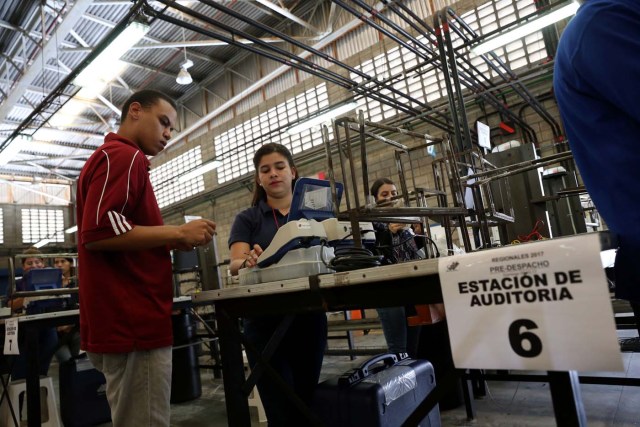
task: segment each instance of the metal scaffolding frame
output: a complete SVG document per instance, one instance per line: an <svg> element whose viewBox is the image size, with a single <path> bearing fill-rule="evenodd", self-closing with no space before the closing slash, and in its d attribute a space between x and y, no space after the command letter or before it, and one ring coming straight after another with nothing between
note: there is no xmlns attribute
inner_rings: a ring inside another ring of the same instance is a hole
<svg viewBox="0 0 640 427"><path fill-rule="evenodd" d="M551 128L558 153L566 150L560 125L498 55L492 52L480 56L489 69L499 77L495 80L474 65L469 56L469 46L491 35L480 36L451 8L447 7L435 13L432 27L401 1L386 1L387 14L379 13L378 5L372 6L361 0L331 0L335 4L416 56L418 64L399 73L382 78L369 74L303 42L255 21L213 0L200 0L215 12L230 16L286 43L291 49L266 42L246 31L239 30L172 0L158 0L164 5L178 10L193 19L188 22L151 7L144 9L150 16L247 50L339 86L358 97L366 97L398 110L402 116L398 121L428 124L452 136L449 145L447 136L433 143L442 144L443 156L447 178L435 191L449 191L448 198L455 208L464 208L465 177L460 176L459 165L471 165L474 172L487 175L494 167L483 158L481 151L474 148L477 136L469 124L465 105L471 96L494 108L495 112L515 123L526 142L538 145L539 138L535 130L507 105L507 90L521 99L520 105L530 106ZM384 132L410 132L402 127L385 128L383 124L366 122L362 116L357 123L348 120L336 121L333 128L343 170L345 157L352 163L351 133L355 131L360 144L364 194L368 191L365 143L378 140L389 144L392 140L380 134ZM414 74L422 74L436 69L441 72L448 96L448 109L437 108L395 87L395 82ZM514 221L513 216L495 209L490 186L476 183L473 188L478 227L485 246L488 242L488 228L501 221ZM382 212L365 211L366 203L361 203L355 173L352 169L351 176L355 207L347 206L347 212L352 218L355 211L360 218L370 218ZM394 145L403 196L408 197L402 163L397 156L410 153L409 147ZM546 164L561 160L568 170L573 170L568 157L552 158ZM563 1L542 5L535 14L552 8ZM323 59L330 67L317 64L309 57ZM416 207L402 209L433 209L417 203ZM341 131L345 136L346 146L342 147L340 140ZM350 189L345 188L346 201L350 203ZM253 44L243 44L238 39L251 40ZM529 20L533 15L519 18L519 22ZM328 133L325 129L323 136L328 146ZM465 224L464 219L456 219L458 225ZM434 166L434 180L439 180ZM328 155L329 169L333 167ZM465 240L465 249L471 249ZM404 211L400 216L411 215Z"/></svg>
<svg viewBox="0 0 640 427"><path fill-rule="evenodd" d="M361 110L357 121L347 117L333 121L334 140L329 137L328 129L325 125L322 133L334 202L336 217L350 221L356 247L362 245L359 221L396 222L419 223L427 237L431 238L428 219L439 219L446 231L447 248L453 249L452 225L454 218L462 227L466 227L465 217L468 213L461 195L463 190L455 174L447 167L449 187L454 195L453 206L449 206L447 193L438 189L426 189L417 187L411 153L435 145L439 147L445 155L447 166L454 165L454 152L451 141L448 136L439 138L405 129L372 122L365 120ZM379 142L393 149L400 194L393 199L403 201L404 207L382 206L371 199L368 172L368 159L367 148L372 145L366 142ZM346 204L346 211L338 211L335 181L334 154L338 156L340 171L343 179ZM398 136L409 136L425 142L410 147L395 140ZM361 187L358 183L355 144L360 148L359 159L362 175ZM435 257L438 252L425 242L425 255L430 258ZM467 251L471 249L468 235L463 233L463 243ZM426 200L431 197L436 197L436 206L429 206ZM410 176L412 187L406 185ZM405 156L409 162L402 161Z"/></svg>

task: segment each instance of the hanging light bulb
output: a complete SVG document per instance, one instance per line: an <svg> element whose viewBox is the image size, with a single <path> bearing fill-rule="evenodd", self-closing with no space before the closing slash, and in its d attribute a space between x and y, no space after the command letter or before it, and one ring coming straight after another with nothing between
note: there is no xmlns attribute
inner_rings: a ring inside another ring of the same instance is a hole
<svg viewBox="0 0 640 427"><path fill-rule="evenodd" d="M186 46L183 47L184 57L184 62L180 64L180 70L176 78L176 82L181 85L192 84L193 80L189 72L188 73L188 68L194 65L192 61L187 58L186 50ZM183 41L185 41L185 30L186 29L182 28L182 33Z"/></svg>
<svg viewBox="0 0 640 427"><path fill-rule="evenodd" d="M179 72L176 78L176 82L179 84L184 85L190 84L194 81L193 80L190 74L185 67L181 67Z"/></svg>
<svg viewBox="0 0 640 427"><path fill-rule="evenodd" d="M183 63L180 64L180 70L176 78L176 83L183 85L192 84L193 80L188 70L193 65L193 61L189 60L186 55L186 47L182 49L184 49L184 55L185 59Z"/></svg>

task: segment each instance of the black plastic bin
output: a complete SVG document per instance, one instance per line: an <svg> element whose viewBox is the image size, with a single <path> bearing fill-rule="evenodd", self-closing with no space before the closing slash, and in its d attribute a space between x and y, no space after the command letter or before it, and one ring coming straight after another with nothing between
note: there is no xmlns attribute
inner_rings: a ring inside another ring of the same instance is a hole
<svg viewBox="0 0 640 427"><path fill-rule="evenodd" d="M188 401L196 399L200 397L202 392L201 381L197 352L196 337L196 326L190 314L185 312L180 313L172 316L174 347L182 347L173 350L172 376L171 393L171 403L176 403Z"/></svg>
<svg viewBox="0 0 640 427"><path fill-rule="evenodd" d="M59 364L60 416L65 427L86 427L105 423L111 421L111 414L106 395L106 380L103 374L95 368L85 354L75 357Z"/></svg>

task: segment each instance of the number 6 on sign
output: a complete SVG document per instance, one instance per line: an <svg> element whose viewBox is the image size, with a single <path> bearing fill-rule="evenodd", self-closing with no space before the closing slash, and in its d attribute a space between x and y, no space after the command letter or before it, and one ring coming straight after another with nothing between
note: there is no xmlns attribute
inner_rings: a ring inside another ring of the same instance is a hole
<svg viewBox="0 0 640 427"><path fill-rule="evenodd" d="M517 355L524 357L537 357L542 351L542 342L538 336L531 332L520 332L524 329L526 330L537 329L538 327L535 322L529 319L519 319L514 321L509 328L509 340L511 347ZM524 345L525 341L529 343L527 350Z"/></svg>
<svg viewBox="0 0 640 427"><path fill-rule="evenodd" d="M439 259L439 275L446 312L455 368L476 369L550 370L554 371L587 370L622 370L622 365L608 288L600 260L600 241L596 232L578 236L547 240L449 257Z"/></svg>

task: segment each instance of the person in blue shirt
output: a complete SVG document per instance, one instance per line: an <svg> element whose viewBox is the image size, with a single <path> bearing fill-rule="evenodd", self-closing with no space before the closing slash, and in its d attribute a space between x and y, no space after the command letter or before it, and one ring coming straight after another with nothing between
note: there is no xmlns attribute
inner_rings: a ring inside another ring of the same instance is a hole
<svg viewBox="0 0 640 427"><path fill-rule="evenodd" d="M598 210L611 230L618 235L619 245L615 265L616 297L630 301L640 330L640 206L640 123L640 2L633 0L586 0L562 33L555 59L554 89L569 143L582 179Z"/></svg>
<svg viewBox="0 0 640 427"><path fill-rule="evenodd" d="M46 267L41 256L42 254L36 247L29 247L22 252L22 254L27 256L21 260L22 266L22 277L15 280L16 286L15 291L26 291L26 284L24 277L31 269L41 269ZM7 297L12 297L8 299L8 305L15 312L24 310L25 300L23 297L14 298L9 295L11 290L7 287Z"/></svg>
<svg viewBox="0 0 640 427"><path fill-rule="evenodd" d="M413 306L405 307L387 307L377 308L388 350L393 353L407 353L415 359L418 345L419 326L410 327L407 323L407 316L416 314ZM373 222L376 233L376 251L385 257L385 264L395 264L420 259L418 246L414 240L414 235L409 229L409 225L400 223L389 223ZM370 192L377 204L389 202L398 195L397 189L393 181L387 178L379 178L372 184Z"/></svg>
<svg viewBox="0 0 640 427"><path fill-rule="evenodd" d="M58 341L55 328L49 327L44 327L37 330L39 346L38 357L39 376L47 376L50 365L53 358ZM22 255L28 255L22 261L23 277L16 280L16 291L26 291L27 287L25 277L31 270L45 268L44 262L41 256L42 254L36 247L31 247L23 250ZM12 381L18 380L26 378L27 362L27 348L25 340L25 332L22 327L19 331L19 349L20 353L12 363L11 376ZM25 298L22 297L18 298L11 298L8 305L16 312L24 310L27 302Z"/></svg>
<svg viewBox="0 0 640 427"><path fill-rule="evenodd" d="M271 242L280 226L286 223L293 196L293 186L298 175L291 152L281 144L270 143L262 146L255 154L253 160L255 168L255 188L252 206L237 215L232 226L229 239L231 274L236 275L240 269L255 266L259 255ZM297 314L269 362L279 375L308 406L312 404L313 395L318 382L327 340L327 320L325 312ZM270 427L308 425L307 421L269 376L262 375L257 384ZM244 334L248 342L259 351L263 351L284 316L275 315L271 316L258 316L244 319ZM247 350L247 355L251 368L257 363L256 354Z"/></svg>

